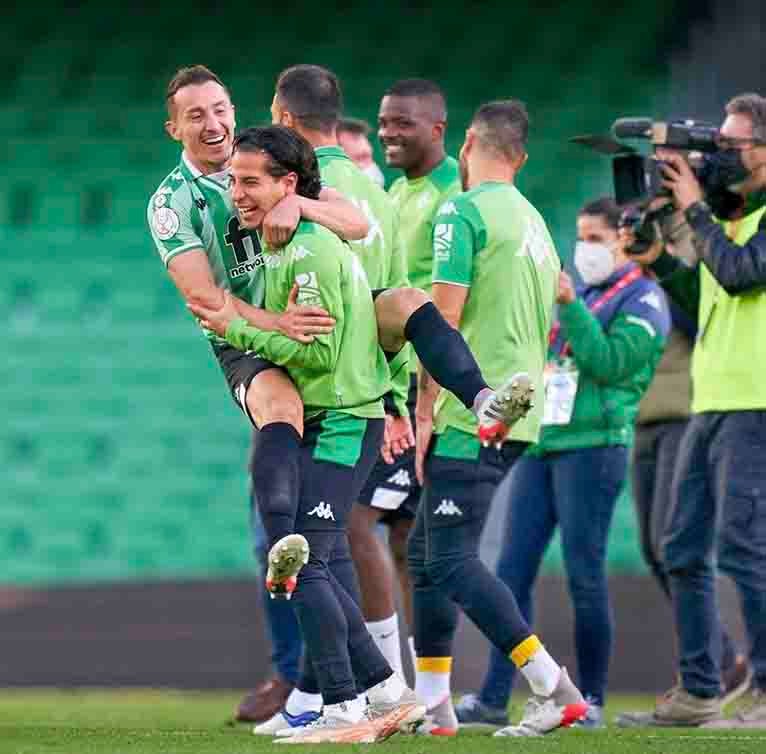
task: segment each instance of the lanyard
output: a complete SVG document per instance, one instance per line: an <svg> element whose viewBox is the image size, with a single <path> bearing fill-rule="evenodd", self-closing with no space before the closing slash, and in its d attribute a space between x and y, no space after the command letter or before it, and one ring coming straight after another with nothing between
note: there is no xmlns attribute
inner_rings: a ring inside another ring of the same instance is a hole
<svg viewBox="0 0 766 754"><path fill-rule="evenodd" d="M622 291L637 280L644 274L640 267L636 267L623 276L588 307L591 313L595 314L618 295ZM549 346L553 346L557 339L561 328L561 324L557 321L553 326L549 335ZM566 355L571 349L569 342L566 342L562 349L561 356Z"/></svg>

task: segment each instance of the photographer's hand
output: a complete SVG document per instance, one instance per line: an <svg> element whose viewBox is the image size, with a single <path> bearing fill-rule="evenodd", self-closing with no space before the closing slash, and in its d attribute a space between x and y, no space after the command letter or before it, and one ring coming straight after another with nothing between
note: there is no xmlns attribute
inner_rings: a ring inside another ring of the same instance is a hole
<svg viewBox="0 0 766 754"><path fill-rule="evenodd" d="M674 152L659 149L656 156L663 161L662 172L665 177L662 182L665 187L672 191L676 206L679 210L684 211L693 204L704 199L704 194L699 182L693 173L687 161L680 155Z"/></svg>

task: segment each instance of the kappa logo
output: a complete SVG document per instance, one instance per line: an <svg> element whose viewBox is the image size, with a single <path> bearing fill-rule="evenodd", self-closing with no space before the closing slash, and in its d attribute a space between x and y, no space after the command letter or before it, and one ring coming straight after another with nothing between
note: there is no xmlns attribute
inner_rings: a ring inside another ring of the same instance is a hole
<svg viewBox="0 0 766 754"><path fill-rule="evenodd" d="M416 204L418 210L423 210L428 204L432 199L431 193L427 193L420 196Z"/></svg>
<svg viewBox="0 0 766 754"><path fill-rule="evenodd" d="M455 515L462 516L463 514L461 510L452 499L443 499L434 512L434 515L455 516Z"/></svg>
<svg viewBox="0 0 766 754"><path fill-rule="evenodd" d="M334 515L329 504L321 501L316 507L309 511L307 515L311 516L315 516L322 519L335 521Z"/></svg>
<svg viewBox="0 0 766 754"><path fill-rule="evenodd" d="M405 469L401 469L387 479L387 482L403 487L408 487L412 485L411 478L409 472Z"/></svg>
<svg viewBox="0 0 766 754"><path fill-rule="evenodd" d="M385 238L379 221L375 216L368 200L361 200L351 197L351 202L362 211L368 222L369 229L365 238L354 243L369 247L379 238L381 243L385 243Z"/></svg>
<svg viewBox="0 0 766 754"><path fill-rule="evenodd" d="M454 225L441 223L435 226L433 244L434 256L437 261L449 261L451 249L453 239L454 229Z"/></svg>
<svg viewBox="0 0 766 754"><path fill-rule="evenodd" d="M544 226L540 220L529 218L527 224L525 235L520 250L516 253L516 257L530 256L537 266L541 266L546 259L551 260L555 254L548 239Z"/></svg>
<svg viewBox="0 0 766 754"><path fill-rule="evenodd" d="M453 201L449 201L442 205L437 214L444 215L457 215L458 211Z"/></svg>
<svg viewBox="0 0 766 754"><path fill-rule="evenodd" d="M639 302L644 303L658 311L660 311L662 306L659 294L655 291L651 291L639 299L641 300Z"/></svg>
<svg viewBox="0 0 766 754"><path fill-rule="evenodd" d="M200 211L204 210L207 204L207 203L206 199L200 197L200 198L195 198L194 203Z"/></svg>
<svg viewBox="0 0 766 754"><path fill-rule="evenodd" d="M292 261L296 262L300 261L305 258L314 256L314 253L305 247L300 245L292 251Z"/></svg>

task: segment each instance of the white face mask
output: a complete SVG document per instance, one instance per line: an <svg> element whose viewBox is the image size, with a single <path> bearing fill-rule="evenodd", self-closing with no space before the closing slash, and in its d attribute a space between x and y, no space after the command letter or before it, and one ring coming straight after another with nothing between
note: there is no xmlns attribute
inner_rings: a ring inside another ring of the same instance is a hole
<svg viewBox="0 0 766 754"><path fill-rule="evenodd" d="M385 179L383 174L378 165L374 162L362 169L363 174L364 173L380 186L383 187L385 183Z"/></svg>
<svg viewBox="0 0 766 754"><path fill-rule="evenodd" d="M586 285L598 285L604 282L615 271L615 262L610 247L604 244L581 241L578 241L575 246L574 261L575 268Z"/></svg>

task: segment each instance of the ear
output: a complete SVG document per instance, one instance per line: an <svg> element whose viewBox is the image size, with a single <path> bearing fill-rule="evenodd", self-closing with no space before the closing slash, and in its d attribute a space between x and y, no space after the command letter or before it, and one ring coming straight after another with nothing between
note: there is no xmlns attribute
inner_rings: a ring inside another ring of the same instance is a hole
<svg viewBox="0 0 766 754"><path fill-rule="evenodd" d="M295 120L291 112L286 110L282 110L280 117L280 125L293 129L295 128Z"/></svg>
<svg viewBox="0 0 766 754"><path fill-rule="evenodd" d="M525 165L528 159L528 153L525 151L521 157L520 156L516 170L517 172L521 170Z"/></svg>
<svg viewBox="0 0 766 754"><path fill-rule="evenodd" d="M176 141L181 141L180 131L174 120L170 120L166 121L164 125L166 133L170 136L170 138Z"/></svg>
<svg viewBox="0 0 766 754"><path fill-rule="evenodd" d="M438 121L433 125L432 130L432 136L435 141L443 141L446 130L446 122L442 121Z"/></svg>
<svg viewBox="0 0 766 754"><path fill-rule="evenodd" d="M297 174L293 172L289 172L288 174L282 177L282 183L285 190L285 194L288 195L296 193L297 187L298 178Z"/></svg>

